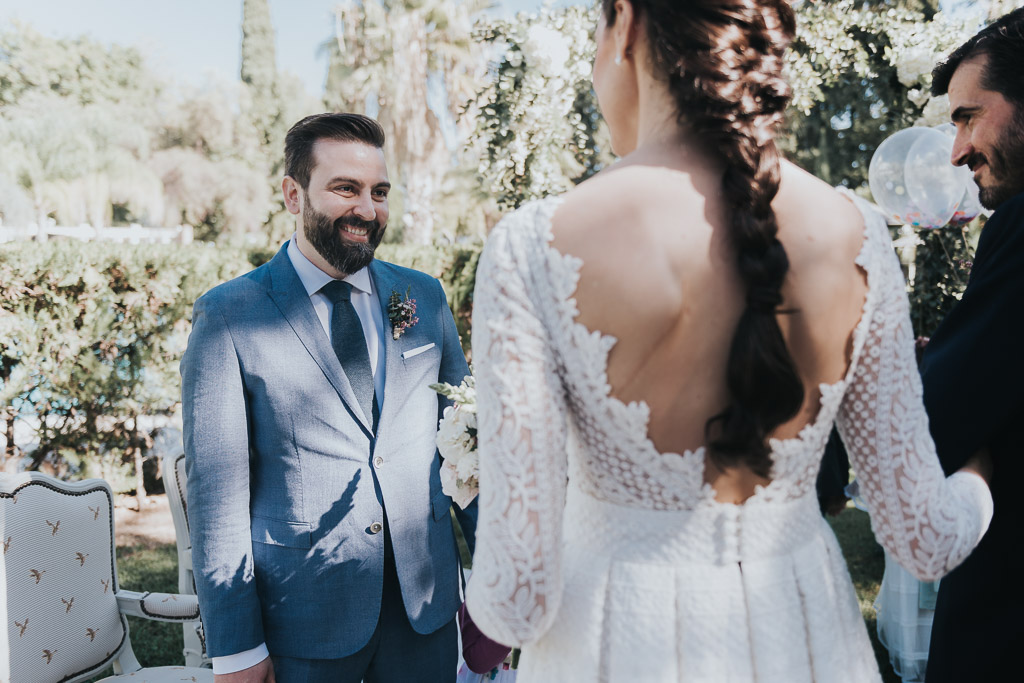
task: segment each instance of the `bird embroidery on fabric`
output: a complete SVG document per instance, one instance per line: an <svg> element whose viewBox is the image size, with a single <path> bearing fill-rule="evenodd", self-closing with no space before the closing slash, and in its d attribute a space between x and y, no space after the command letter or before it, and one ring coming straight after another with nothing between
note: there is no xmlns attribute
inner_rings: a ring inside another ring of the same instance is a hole
<svg viewBox="0 0 1024 683"><path fill-rule="evenodd" d="M40 570L30 569L30 573L35 579L35 583L38 585L40 582L42 575L48 570Z"/></svg>
<svg viewBox="0 0 1024 683"><path fill-rule="evenodd" d="M98 519L98 518L100 511L100 507L98 506L95 508L91 507L93 506L88 506L88 508L94 515L94 520Z"/></svg>
<svg viewBox="0 0 1024 683"><path fill-rule="evenodd" d="M59 519L56 523L51 523L48 519L45 524L49 525L52 529L51 536L55 536L59 528L60 523Z"/></svg>
<svg viewBox="0 0 1024 683"><path fill-rule="evenodd" d="M73 596L70 600L66 600L62 598L60 601L66 605L66 613L70 612L71 609L75 598Z"/></svg>
<svg viewBox="0 0 1024 683"><path fill-rule="evenodd" d="M15 621L15 626L19 628L19 637L23 636L27 628L29 622L29 618L25 618L24 622L20 622Z"/></svg>
<svg viewBox="0 0 1024 683"><path fill-rule="evenodd" d="M105 595L108 591L110 584L110 580L105 580L101 579L101 583L104 589L104 593Z"/></svg>
<svg viewBox="0 0 1024 683"><path fill-rule="evenodd" d="M177 601L176 595L170 594L161 601L161 602L165 603L169 601Z"/></svg>
<svg viewBox="0 0 1024 683"><path fill-rule="evenodd" d="M12 537L10 536L9 535L5 541L3 541L3 553L6 554L9 549L10 546L12 541Z"/></svg>
<svg viewBox="0 0 1024 683"><path fill-rule="evenodd" d="M79 560L80 564L80 566L84 566L85 559L88 557L88 554L84 554L80 552L76 552L75 555L78 560Z"/></svg>
<svg viewBox="0 0 1024 683"><path fill-rule="evenodd" d="M90 642L94 641L95 637L98 633L99 629L91 628L86 628L86 632L90 639Z"/></svg>
<svg viewBox="0 0 1024 683"><path fill-rule="evenodd" d="M41 652L43 652L42 658L46 660L47 663L50 663L53 657L57 652L56 650L51 650L45 649Z"/></svg>

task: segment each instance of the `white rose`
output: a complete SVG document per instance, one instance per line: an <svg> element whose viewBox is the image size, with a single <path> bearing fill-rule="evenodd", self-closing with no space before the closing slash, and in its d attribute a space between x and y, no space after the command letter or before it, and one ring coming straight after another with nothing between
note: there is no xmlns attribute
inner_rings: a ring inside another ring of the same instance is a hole
<svg viewBox="0 0 1024 683"><path fill-rule="evenodd" d="M459 479L464 482L468 482L475 481L478 477L478 472L479 459L476 450L468 453L456 463L455 468Z"/></svg>
<svg viewBox="0 0 1024 683"><path fill-rule="evenodd" d="M526 41L521 45L527 64L531 67L538 69L541 74L548 78L565 77L565 67L570 55L570 51L567 39L562 33L542 24L535 24L528 29Z"/></svg>
<svg viewBox="0 0 1024 683"><path fill-rule="evenodd" d="M931 127L949 122L950 109L948 96L945 95L931 98L924 107L921 115L915 123L915 126L926 126Z"/></svg>
<svg viewBox="0 0 1024 683"><path fill-rule="evenodd" d="M898 81L906 87L917 85L923 75L930 74L936 63L936 57L931 50L923 46L910 46L899 57L896 64Z"/></svg>
<svg viewBox="0 0 1024 683"><path fill-rule="evenodd" d="M922 106L927 103L930 98L930 94L927 90L919 88L910 89L907 94L909 100L918 106Z"/></svg>
<svg viewBox="0 0 1024 683"><path fill-rule="evenodd" d="M443 458L457 462L475 448L475 443L474 439L469 432L469 428L476 429L476 419L475 414L462 410L458 407L448 407L444 411L436 439L436 443Z"/></svg>
<svg viewBox="0 0 1024 683"><path fill-rule="evenodd" d="M449 460L445 460L440 469L440 479L443 492L454 500L459 494L457 483L457 475L454 467Z"/></svg>
<svg viewBox="0 0 1024 683"><path fill-rule="evenodd" d="M442 466L440 470L440 477L443 492L450 497L460 508L465 509L478 494L478 487L475 481L468 485L464 482L462 486L457 485L459 480L454 467L447 460Z"/></svg>

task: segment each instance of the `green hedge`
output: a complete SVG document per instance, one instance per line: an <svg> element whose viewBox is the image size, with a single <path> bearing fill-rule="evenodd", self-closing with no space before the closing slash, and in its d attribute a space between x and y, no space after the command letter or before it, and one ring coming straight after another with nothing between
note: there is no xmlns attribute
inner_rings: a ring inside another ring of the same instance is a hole
<svg viewBox="0 0 1024 683"><path fill-rule="evenodd" d="M11 439L18 421L34 419L41 424L30 466L68 477L101 476L121 491L140 490L142 457L151 438L137 423L140 416L174 415L180 403L179 363L191 328L191 307L197 297L213 286L247 271L273 254L217 248L208 244L135 246L55 240L44 243L19 243L0 246L0 429L9 439L0 467L16 453ZM377 253L380 258L426 272L442 280L464 341L468 349L474 275L480 247L417 247L384 244Z"/></svg>

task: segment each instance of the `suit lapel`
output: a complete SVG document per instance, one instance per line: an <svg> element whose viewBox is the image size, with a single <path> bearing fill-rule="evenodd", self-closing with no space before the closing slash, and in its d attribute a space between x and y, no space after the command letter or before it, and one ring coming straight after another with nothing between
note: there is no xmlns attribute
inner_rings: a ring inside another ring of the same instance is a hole
<svg viewBox="0 0 1024 683"><path fill-rule="evenodd" d="M270 288L268 293L292 328L299 339L349 409L366 431L372 435L372 427L363 413L356 397L305 290L288 257L286 243L269 264L270 276Z"/></svg>
<svg viewBox="0 0 1024 683"><path fill-rule="evenodd" d="M400 395L404 387L404 369L401 357L401 345L399 341L394 340L388 313L388 304L391 292L399 290L400 284L392 276L389 269L375 259L370 266L370 272L373 279L382 315L383 327L383 345L385 352L385 383L384 400L381 411L380 422L384 423L391 415L388 404L395 405L399 402L394 400L389 402L388 397L394 395ZM406 290L402 286L401 293Z"/></svg>

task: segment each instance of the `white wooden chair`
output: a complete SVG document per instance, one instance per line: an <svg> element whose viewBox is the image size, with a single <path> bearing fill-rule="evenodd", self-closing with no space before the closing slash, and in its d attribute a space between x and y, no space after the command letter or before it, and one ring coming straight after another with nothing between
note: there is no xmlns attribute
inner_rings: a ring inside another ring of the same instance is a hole
<svg viewBox="0 0 1024 683"><path fill-rule="evenodd" d="M163 457L163 471L164 485L174 523L178 556L178 592L187 595L196 595L195 589L187 511L187 483L184 452L180 450L167 452ZM210 667L212 663L206 652L202 621L183 624L183 633L185 661L187 665Z"/></svg>
<svg viewBox="0 0 1024 683"><path fill-rule="evenodd" d="M102 682L166 683L184 681L212 683L213 675L210 669L186 667L141 668L131 646L126 615L177 623L195 622L199 616L196 596L121 590L116 569L112 491L105 481L93 479L70 484L35 472L15 475L0 474L0 536L3 546L0 574L0 681L43 683L84 681L112 665L115 674Z"/></svg>

